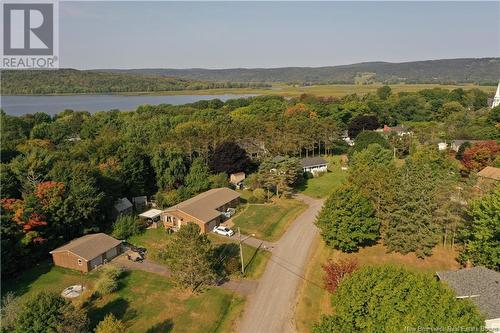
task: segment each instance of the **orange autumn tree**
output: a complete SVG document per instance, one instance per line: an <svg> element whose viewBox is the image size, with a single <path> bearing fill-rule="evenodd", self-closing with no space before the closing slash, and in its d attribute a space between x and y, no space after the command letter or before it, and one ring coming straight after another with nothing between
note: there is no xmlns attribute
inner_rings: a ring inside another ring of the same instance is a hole
<svg viewBox="0 0 500 333"><path fill-rule="evenodd" d="M478 171L482 169L487 166L493 165L494 162L497 155L500 151L500 145L496 141L492 140L490 141L480 142L475 144L469 148L464 151L463 156L461 162L469 171L473 170Z"/></svg>
<svg viewBox="0 0 500 333"><path fill-rule="evenodd" d="M313 118L317 118L317 114L313 111L307 106L303 103L299 103L295 105L290 107L285 111L285 115L288 116L301 116L299 115L305 116L312 119Z"/></svg>

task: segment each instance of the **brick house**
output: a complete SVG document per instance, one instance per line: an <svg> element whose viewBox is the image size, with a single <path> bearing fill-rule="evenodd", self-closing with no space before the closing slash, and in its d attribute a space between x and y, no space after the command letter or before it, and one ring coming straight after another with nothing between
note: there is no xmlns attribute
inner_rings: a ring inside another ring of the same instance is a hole
<svg viewBox="0 0 500 333"><path fill-rule="evenodd" d="M54 264L63 267L78 270L83 272L87 272L111 260L122 252L122 242L114 238L103 233L99 233L95 234L89 234L73 240L66 244L49 252L52 254Z"/></svg>
<svg viewBox="0 0 500 333"><path fill-rule="evenodd" d="M237 192L228 188L216 188L202 193L167 209L163 213L161 219L165 228L169 228L177 231L181 226L191 222L199 226L202 233L207 233L222 222L223 218L222 213L227 211L227 209L236 207L239 202L240 194Z"/></svg>

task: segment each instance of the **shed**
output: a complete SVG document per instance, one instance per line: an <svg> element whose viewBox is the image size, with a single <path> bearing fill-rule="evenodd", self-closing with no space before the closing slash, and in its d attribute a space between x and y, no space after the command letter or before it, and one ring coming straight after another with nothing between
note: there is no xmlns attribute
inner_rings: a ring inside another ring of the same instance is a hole
<svg viewBox="0 0 500 333"><path fill-rule="evenodd" d="M99 233L95 234L89 234L73 240L66 244L49 252L52 256L55 265L78 270L83 272L87 272L109 261L121 253L121 241L103 233Z"/></svg>
<svg viewBox="0 0 500 333"><path fill-rule="evenodd" d="M115 202L114 207L115 211L115 215L118 216L124 214L131 214L133 209L133 206L131 202L125 197L120 199L119 199Z"/></svg>
<svg viewBox="0 0 500 333"><path fill-rule="evenodd" d="M246 176L245 172L237 172L239 173L234 173L230 175L230 183L234 185L237 189L241 188L241 186Z"/></svg>

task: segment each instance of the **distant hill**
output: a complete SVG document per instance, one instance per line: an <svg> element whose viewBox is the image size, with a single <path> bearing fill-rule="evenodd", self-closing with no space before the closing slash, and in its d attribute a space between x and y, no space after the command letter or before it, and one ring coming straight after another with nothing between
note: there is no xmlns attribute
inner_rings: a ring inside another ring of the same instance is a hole
<svg viewBox="0 0 500 333"><path fill-rule="evenodd" d="M8 95L39 94L91 93L143 92L168 91L192 90L222 88L263 87L265 83L233 82L201 82L201 81L163 76L139 74L90 71L82 71L71 69L61 69L57 70L1 70L1 94Z"/></svg>
<svg viewBox="0 0 500 333"><path fill-rule="evenodd" d="M490 85L497 84L500 77L500 58L466 58L462 59L450 59L419 61L399 63L377 62L370 62L339 66L318 67L314 68L310 67L259 68L249 69L244 68L224 69L203 69L199 68L187 69L156 69L104 70L99 71L117 72L133 74L142 74L173 77L192 80L223 82L276 82L321 83L397 83L473 83Z"/></svg>

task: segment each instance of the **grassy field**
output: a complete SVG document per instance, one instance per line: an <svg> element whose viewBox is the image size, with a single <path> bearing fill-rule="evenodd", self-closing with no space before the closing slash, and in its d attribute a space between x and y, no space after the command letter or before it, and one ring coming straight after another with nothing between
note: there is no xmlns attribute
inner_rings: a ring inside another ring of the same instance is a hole
<svg viewBox="0 0 500 333"><path fill-rule="evenodd" d="M280 83L276 83L270 88L234 88L216 89L194 90L173 91L159 92L147 92L121 93L125 95L195 95L240 94L277 95L288 97L296 97L305 94L309 94L326 97L328 96L339 97L355 93L362 95L375 92L382 84L363 85L347 84L317 85L304 87L300 86L296 87ZM479 86L470 84L466 85L449 85L427 84L396 84L390 86L394 92L408 91L410 92L437 87L445 89L452 89L461 88L465 89L478 88L489 93L494 93L496 87L492 86Z"/></svg>
<svg viewBox="0 0 500 333"><path fill-rule="evenodd" d="M250 204L245 208L233 219L235 226L241 228L241 232L249 235L254 233L257 238L273 242L278 240L285 231L290 223L301 213L308 207L305 204L297 200L291 199L275 199L272 203L266 204Z"/></svg>
<svg viewBox="0 0 500 333"><path fill-rule="evenodd" d="M297 187L298 191L306 195L317 198L324 198L329 196L335 189L338 186L344 182L347 176L347 171L341 170L340 160L340 156L331 156L326 158L328 162L328 166L329 172L318 177L308 179Z"/></svg>
<svg viewBox="0 0 500 333"><path fill-rule="evenodd" d="M226 332L231 331L233 324L243 309L244 299L230 292L217 288L213 288L203 293L194 295L174 288L170 281L159 275L138 271L130 271L121 280L121 287L117 292L91 301L88 311L92 328L108 313L112 313L123 321L127 327L127 332ZM71 285L82 283L91 290L101 272L97 271L83 275L75 271L53 266L47 262L25 272L17 281L5 281L2 285L2 292L12 291L23 299L36 292L43 290L58 292Z"/></svg>
<svg viewBox="0 0 500 333"><path fill-rule="evenodd" d="M373 265L390 264L403 266L410 270L425 272L432 274L439 270L448 270L460 268L458 264L455 260L457 253L451 249L440 247L435 248L432 256L425 259L419 259L413 254L404 255L395 253L386 253L385 247L380 244L374 246L361 249L358 253L345 254L328 248L318 235L315 248L310 257L308 267L305 274L305 280L299 290L295 312L295 321L298 332L311 332L312 325L320 319L323 314L330 314L332 310L330 303L330 295L327 291L323 289L323 271L321 267L328 259L351 258L355 258L360 266L367 265Z"/></svg>

